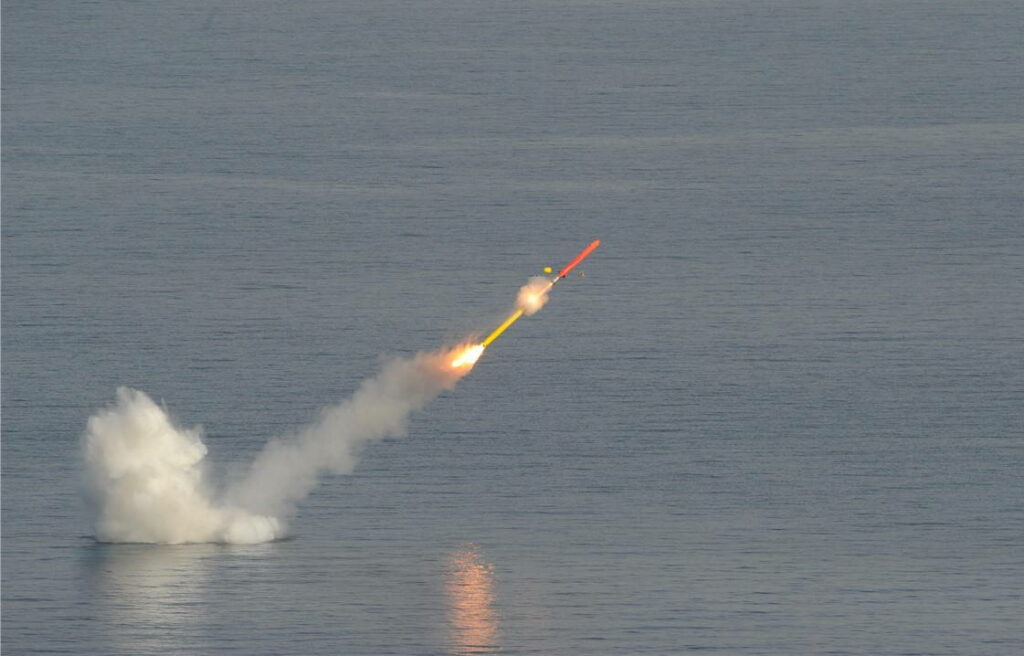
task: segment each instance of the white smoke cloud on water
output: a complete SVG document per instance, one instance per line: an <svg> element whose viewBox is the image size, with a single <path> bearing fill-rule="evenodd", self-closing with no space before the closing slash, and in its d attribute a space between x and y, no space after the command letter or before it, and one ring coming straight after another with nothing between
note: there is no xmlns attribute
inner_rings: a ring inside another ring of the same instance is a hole
<svg viewBox="0 0 1024 656"><path fill-rule="evenodd" d="M363 447L374 440L405 435L409 415L449 389L472 368L472 364L457 366L451 364L465 345L388 361L377 375L365 381L353 396L339 404L322 410L316 422L288 437L271 439L239 480L219 489L204 461L207 451L199 428L186 429L173 425L166 411L140 391L121 387L113 406L99 411L89 420L82 441L87 487L96 512L95 527L97 540L109 542L186 543L202 542L257 543L287 536L287 521L295 514L297 504L315 488L321 475L351 473Z"/></svg>
<svg viewBox="0 0 1024 656"><path fill-rule="evenodd" d="M554 283L549 279L542 276L535 276L530 278L527 284L521 287L517 295L516 304L517 309L522 310L527 316L532 315L539 311L548 301L548 293L551 289Z"/></svg>

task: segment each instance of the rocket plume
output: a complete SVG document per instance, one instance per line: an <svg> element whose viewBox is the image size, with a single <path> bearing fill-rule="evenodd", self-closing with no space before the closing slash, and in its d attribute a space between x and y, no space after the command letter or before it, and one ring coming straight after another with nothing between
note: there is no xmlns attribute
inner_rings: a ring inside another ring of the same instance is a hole
<svg viewBox="0 0 1024 656"><path fill-rule="evenodd" d="M95 527L97 540L113 542L187 543L192 542L259 543L286 536L288 519L295 513L295 505L312 491L323 473L351 473L364 446L378 439L405 435L408 416L456 384L474 365L463 357L475 347L464 345L387 362L378 374L364 382L351 398L321 411L318 421L289 437L270 440L241 480L220 491L213 485L204 461L207 452L199 428L186 429L173 425L165 410L140 391L118 388L116 404L93 415L82 440L87 486L96 511Z"/></svg>
<svg viewBox="0 0 1024 656"><path fill-rule="evenodd" d="M354 470L360 450L368 443L386 437L405 436L409 414L425 406L442 392L453 388L458 379L471 369L471 364L452 365L459 357L450 350L432 353L420 353L410 359L398 359L388 362L376 376L364 382L353 396L340 404L323 410L318 421L290 439L270 441L252 464L247 477L228 491L227 498L229 502L248 511L278 517L293 515L295 504L312 492L321 473L347 474Z"/></svg>

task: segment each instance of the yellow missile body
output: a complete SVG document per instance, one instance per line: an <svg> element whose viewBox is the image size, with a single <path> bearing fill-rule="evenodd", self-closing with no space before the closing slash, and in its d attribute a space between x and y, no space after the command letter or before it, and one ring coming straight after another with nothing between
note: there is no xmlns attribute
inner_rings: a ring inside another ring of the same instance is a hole
<svg viewBox="0 0 1024 656"><path fill-rule="evenodd" d="M488 346L499 337L525 313L521 308L515 311L507 318L489 335L481 342L481 346L486 347Z"/></svg>

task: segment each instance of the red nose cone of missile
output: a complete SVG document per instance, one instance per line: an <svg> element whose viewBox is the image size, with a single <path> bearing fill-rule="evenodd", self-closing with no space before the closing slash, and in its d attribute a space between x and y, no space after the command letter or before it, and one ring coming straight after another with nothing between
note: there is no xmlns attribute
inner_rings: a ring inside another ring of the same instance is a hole
<svg viewBox="0 0 1024 656"><path fill-rule="evenodd" d="M564 278L574 268L594 251L601 244L601 240L595 240L584 249L564 267L558 272L557 279Z"/></svg>

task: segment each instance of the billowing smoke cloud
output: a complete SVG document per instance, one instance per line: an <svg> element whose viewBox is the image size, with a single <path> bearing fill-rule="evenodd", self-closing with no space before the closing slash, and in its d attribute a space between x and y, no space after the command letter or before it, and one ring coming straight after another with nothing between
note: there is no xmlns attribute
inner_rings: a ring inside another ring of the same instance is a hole
<svg viewBox="0 0 1024 656"><path fill-rule="evenodd" d="M317 422L289 437L271 440L251 465L246 476L225 490L213 485L204 461L207 451L198 428L186 429L173 425L166 412L142 392L120 387L115 406L99 411L89 421L82 442L88 488L96 509L95 534L101 541L172 543L199 542L257 543L282 537L298 502L309 494L324 473L351 473L361 450L368 443L385 437L405 435L409 415L452 387L473 365L451 366L460 347L388 361L377 375L365 382L349 400L323 410Z"/></svg>

